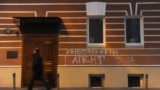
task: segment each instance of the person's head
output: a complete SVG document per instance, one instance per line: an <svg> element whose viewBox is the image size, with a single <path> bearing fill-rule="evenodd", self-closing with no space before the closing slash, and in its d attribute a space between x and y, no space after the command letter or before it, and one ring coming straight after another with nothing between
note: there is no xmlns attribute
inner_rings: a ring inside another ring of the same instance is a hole
<svg viewBox="0 0 160 90"><path fill-rule="evenodd" d="M40 51L40 49L36 47L36 48L33 49L33 53L39 53Z"/></svg>

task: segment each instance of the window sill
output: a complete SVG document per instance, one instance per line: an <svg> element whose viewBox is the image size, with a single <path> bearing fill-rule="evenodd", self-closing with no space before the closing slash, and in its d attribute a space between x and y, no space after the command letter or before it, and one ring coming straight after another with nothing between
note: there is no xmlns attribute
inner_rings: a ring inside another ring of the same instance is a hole
<svg viewBox="0 0 160 90"><path fill-rule="evenodd" d="M125 44L125 48L144 48L144 45L142 44Z"/></svg>
<svg viewBox="0 0 160 90"><path fill-rule="evenodd" d="M130 88L136 88L134 89L143 88L141 87L127 87Z"/></svg>
<svg viewBox="0 0 160 90"><path fill-rule="evenodd" d="M107 47L103 44L90 44L86 46L89 48L103 48Z"/></svg>

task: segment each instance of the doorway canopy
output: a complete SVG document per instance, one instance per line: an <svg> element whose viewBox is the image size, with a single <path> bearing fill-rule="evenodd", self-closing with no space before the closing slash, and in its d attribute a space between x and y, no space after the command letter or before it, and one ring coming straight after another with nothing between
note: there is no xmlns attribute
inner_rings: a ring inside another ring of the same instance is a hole
<svg viewBox="0 0 160 90"><path fill-rule="evenodd" d="M22 34L53 34L58 33L58 31L60 28L61 21L59 17L14 17L14 21L19 28Z"/></svg>

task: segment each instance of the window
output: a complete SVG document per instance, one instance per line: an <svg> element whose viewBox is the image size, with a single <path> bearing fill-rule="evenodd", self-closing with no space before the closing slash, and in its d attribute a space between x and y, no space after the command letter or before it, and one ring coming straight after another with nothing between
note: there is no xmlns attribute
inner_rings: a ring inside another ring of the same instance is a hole
<svg viewBox="0 0 160 90"><path fill-rule="evenodd" d="M90 87L93 87L91 88L96 87L103 87L104 74L90 74L89 77L89 81Z"/></svg>
<svg viewBox="0 0 160 90"><path fill-rule="evenodd" d="M144 82L143 77L145 75L141 74L129 74L128 77L128 87L142 87L143 85L143 80Z"/></svg>
<svg viewBox="0 0 160 90"><path fill-rule="evenodd" d="M126 27L125 36L126 34L125 38L126 36L125 41L126 41L125 44L126 42L126 47L130 47L130 46L134 47L138 46L139 47L144 46L144 36L142 19L141 17L127 17L125 20L125 29Z"/></svg>
<svg viewBox="0 0 160 90"><path fill-rule="evenodd" d="M88 27L87 31L88 29L87 33L87 37L88 35L87 40L89 48L91 46L97 47L95 46L101 47L99 46L104 46L105 44L105 37L104 26L105 28L104 23L104 19L102 18L88 18Z"/></svg>

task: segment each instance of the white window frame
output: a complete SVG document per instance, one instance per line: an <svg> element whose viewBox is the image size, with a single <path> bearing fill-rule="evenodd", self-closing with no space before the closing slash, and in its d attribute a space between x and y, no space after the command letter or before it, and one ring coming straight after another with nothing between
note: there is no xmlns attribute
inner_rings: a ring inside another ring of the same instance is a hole
<svg viewBox="0 0 160 90"><path fill-rule="evenodd" d="M106 47L106 40L105 27L105 17L99 16L90 16L92 17L87 17L87 47ZM103 42L101 43L89 43L89 19L103 19Z"/></svg>
<svg viewBox="0 0 160 90"><path fill-rule="evenodd" d="M143 17L141 16L126 16L124 20L125 24L124 22L125 28L125 47L134 48L140 48L144 47L144 26ZM127 41L126 37L127 39L126 34L126 19L128 18L139 18L140 20L140 41L142 42L138 43L127 43Z"/></svg>

